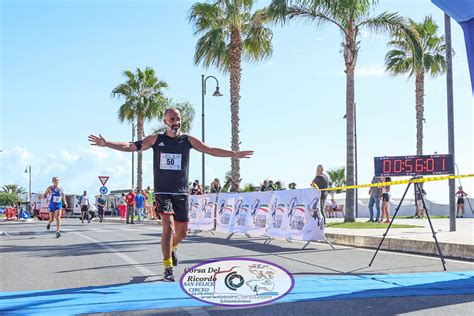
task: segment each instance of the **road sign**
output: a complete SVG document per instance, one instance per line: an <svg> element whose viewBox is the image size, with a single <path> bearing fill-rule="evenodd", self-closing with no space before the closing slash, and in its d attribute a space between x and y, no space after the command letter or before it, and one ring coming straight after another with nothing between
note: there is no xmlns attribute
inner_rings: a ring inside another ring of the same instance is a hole
<svg viewBox="0 0 474 316"><path fill-rule="evenodd" d="M107 187L103 186L102 186L99 191L100 191L101 194L107 194L108 190Z"/></svg>
<svg viewBox="0 0 474 316"><path fill-rule="evenodd" d="M99 179L103 186L105 186L109 178L109 176L98 176Z"/></svg>

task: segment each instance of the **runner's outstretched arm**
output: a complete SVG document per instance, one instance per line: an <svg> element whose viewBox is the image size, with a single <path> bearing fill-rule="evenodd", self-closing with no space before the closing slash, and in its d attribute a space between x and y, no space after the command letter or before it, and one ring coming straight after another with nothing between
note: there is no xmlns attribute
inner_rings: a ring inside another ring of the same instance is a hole
<svg viewBox="0 0 474 316"><path fill-rule="evenodd" d="M93 135L89 135L88 139L91 143L92 146L107 147L116 150L125 152L142 151L146 150L152 147L153 144L156 140L157 135L152 135L145 137L142 141L138 141L133 143L121 142L117 142L107 141L100 133L99 136Z"/></svg>
<svg viewBox="0 0 474 316"><path fill-rule="evenodd" d="M253 155L254 151L247 150L243 151L234 151L222 149L221 148L211 147L204 143L200 140L192 136L187 136L193 148L200 152L208 154L213 156L220 157L243 158L249 158Z"/></svg>

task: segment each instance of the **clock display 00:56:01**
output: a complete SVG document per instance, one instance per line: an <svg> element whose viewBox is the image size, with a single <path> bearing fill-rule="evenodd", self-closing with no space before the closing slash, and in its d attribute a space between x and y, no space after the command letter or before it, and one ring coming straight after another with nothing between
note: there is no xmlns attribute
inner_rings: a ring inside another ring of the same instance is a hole
<svg viewBox="0 0 474 316"><path fill-rule="evenodd" d="M447 174L454 174L452 155L424 155L422 156L408 156L386 157L374 157L375 175L383 176L394 175L392 176L401 175L407 175L411 176L416 175Z"/></svg>

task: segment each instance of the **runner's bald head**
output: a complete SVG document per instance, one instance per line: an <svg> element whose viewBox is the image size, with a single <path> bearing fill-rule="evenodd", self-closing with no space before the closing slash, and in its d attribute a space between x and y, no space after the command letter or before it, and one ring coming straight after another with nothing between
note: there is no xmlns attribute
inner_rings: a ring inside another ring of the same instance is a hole
<svg viewBox="0 0 474 316"><path fill-rule="evenodd" d="M177 109L173 108L169 108L165 110L164 115L165 121L167 117L171 115L179 115L180 117L180 111Z"/></svg>

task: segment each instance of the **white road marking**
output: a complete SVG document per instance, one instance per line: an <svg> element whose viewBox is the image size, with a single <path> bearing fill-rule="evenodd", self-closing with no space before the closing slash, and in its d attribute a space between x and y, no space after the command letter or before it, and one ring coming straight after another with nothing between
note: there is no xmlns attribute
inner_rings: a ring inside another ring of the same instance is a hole
<svg viewBox="0 0 474 316"><path fill-rule="evenodd" d="M106 249L121 258L121 259L135 267L137 270L145 276L154 276L156 273L149 269L140 265L142 264L114 248L105 244L104 244L99 241L95 239L78 232L72 232L75 234L83 238L95 243L101 247Z"/></svg>

